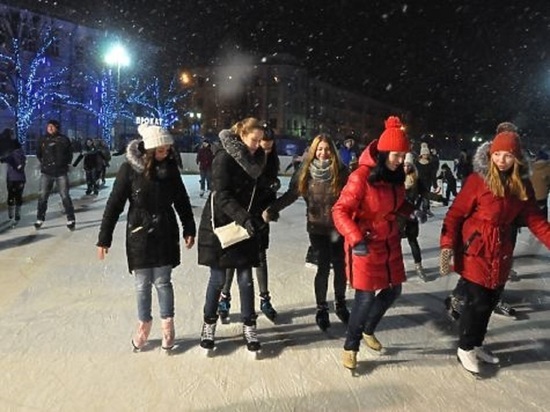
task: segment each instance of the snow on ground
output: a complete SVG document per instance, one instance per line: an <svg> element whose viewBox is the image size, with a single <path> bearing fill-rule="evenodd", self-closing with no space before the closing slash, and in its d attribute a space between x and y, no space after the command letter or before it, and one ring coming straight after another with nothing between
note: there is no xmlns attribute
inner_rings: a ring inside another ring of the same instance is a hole
<svg viewBox="0 0 550 412"><path fill-rule="evenodd" d="M303 266L307 243L304 218L304 202L300 200L283 212L280 221L272 226L272 239L269 251L270 287L275 308L281 313L275 325L261 315L258 321L263 350L258 360L247 352L242 338L236 282L233 291L231 324L218 326L216 355L208 359L198 345L208 269L197 265L196 248L183 251L183 264L173 271L176 300L177 346L170 357L160 350L160 325L156 316L149 347L141 353L132 353L130 341L136 322L136 308L132 277L127 271L123 240L124 215L116 229L114 245L105 262L97 261L95 243L103 209L112 180L97 198L85 198L83 186L71 189L77 212L77 231L66 230L57 195L52 195L46 223L41 231L34 231L35 201L25 206L23 219L16 228L0 233L0 350L0 408L4 411L156 411L247 410L300 411L348 410L407 411L501 411L508 410L539 411L548 410L547 386L550 379L549 298L550 255L544 247L537 247L525 229L520 235L515 266L521 281L508 284L506 295L521 313L517 321L493 315L486 343L502 360L500 367L487 367L482 380L476 379L456 364L456 327L443 315L443 299L456 283L456 275L444 279L437 276L439 230L446 207L434 207L435 217L420 228L425 268L431 269L431 281L424 283L411 273L402 296L381 323L377 335L387 349L384 355L376 355L363 347L359 355L359 366L355 377L340 364L345 329L331 313L332 326L327 334L320 332L314 322L313 270ZM198 176L187 175L183 178L189 191L198 224L205 199L198 196ZM402 243L408 271L414 267L408 243Z"/></svg>

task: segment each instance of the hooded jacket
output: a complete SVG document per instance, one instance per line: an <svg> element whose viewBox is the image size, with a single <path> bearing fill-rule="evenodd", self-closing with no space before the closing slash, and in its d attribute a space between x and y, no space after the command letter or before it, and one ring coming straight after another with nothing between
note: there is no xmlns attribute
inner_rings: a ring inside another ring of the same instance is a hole
<svg viewBox="0 0 550 412"><path fill-rule="evenodd" d="M383 181L372 183L368 181L371 171L375 167L378 154L377 145L378 141L374 140L363 152L359 159L359 166L350 176L337 201L332 210L335 227L345 237L346 273L351 286L356 289L366 291L373 291L400 284L406 280L401 245L401 240L398 223L396 219L398 215L408 216L415 209L405 201L405 189L404 184L394 184ZM357 256L352 253L352 247L362 241L366 241L368 252L366 256Z"/></svg>
<svg viewBox="0 0 550 412"><path fill-rule="evenodd" d="M126 229L126 248L129 270L157 267L168 265L174 267L180 264L180 243L179 228L174 208L183 227L183 236L195 236L196 230L193 213L187 192L172 154L162 161L156 163L155 176L149 179L144 176L145 166L144 156L140 146L141 140L135 140L129 143L126 154L127 161L122 164L118 172L104 212L98 239L97 246L111 247L113 232L120 215L124 209L126 202L129 202Z"/></svg>
<svg viewBox="0 0 550 412"><path fill-rule="evenodd" d="M262 242L262 232L248 239L222 250L219 240L213 232L212 223L217 227L234 222L244 227L246 221L253 218L259 218L266 205L260 200L267 196L265 186L257 183L264 172L266 159L265 153L260 147L254 154L250 154L247 147L238 136L234 135L228 130L223 130L219 135L221 145L213 145L214 157L212 165L212 190L204 206L199 226L198 243L198 263L209 267L224 268L250 267L259 265L259 253L265 246ZM212 209L211 205L212 195L214 208L214 222L212 222ZM255 185L256 189L252 198Z"/></svg>
<svg viewBox="0 0 550 412"><path fill-rule="evenodd" d="M469 281L490 289L495 289L504 285L508 278L512 263L513 250L512 231L516 229L516 221L524 222L529 228L546 246L550 248L550 225L536 204L532 187L528 177L528 171L526 167L522 173L522 179L527 189L528 200L524 201L512 195L497 197L492 193L486 183L489 167L490 158L489 154L490 142L486 142L478 148L473 161L474 172L468 177L447 213L443 223L440 241L440 247L452 249L454 254L454 270ZM522 159L522 163L528 165L527 159Z"/></svg>
<svg viewBox="0 0 550 412"><path fill-rule="evenodd" d="M36 156L40 163L41 172L46 175L54 177L59 177L67 174L73 157L72 145L70 140L67 136L60 134L51 135L47 134L39 140L36 151Z"/></svg>

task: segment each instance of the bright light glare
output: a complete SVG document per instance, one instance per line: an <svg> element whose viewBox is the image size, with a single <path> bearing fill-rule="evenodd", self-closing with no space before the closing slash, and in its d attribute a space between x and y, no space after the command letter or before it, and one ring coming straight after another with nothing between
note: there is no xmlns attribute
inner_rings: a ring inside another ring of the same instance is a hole
<svg viewBox="0 0 550 412"><path fill-rule="evenodd" d="M126 50L123 46L119 44L115 44L108 52L105 57L105 62L109 65L121 67L129 66L130 62L130 58Z"/></svg>

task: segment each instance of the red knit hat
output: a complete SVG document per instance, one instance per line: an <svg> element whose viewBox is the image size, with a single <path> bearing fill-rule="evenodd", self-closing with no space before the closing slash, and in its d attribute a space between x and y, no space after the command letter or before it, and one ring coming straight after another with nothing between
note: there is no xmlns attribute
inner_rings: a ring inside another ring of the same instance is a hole
<svg viewBox="0 0 550 412"><path fill-rule="evenodd" d="M404 132L402 123L398 117L394 116L390 116L385 122L385 130L380 137L377 144L377 148L379 151L394 152L410 152L410 144Z"/></svg>
<svg viewBox="0 0 550 412"><path fill-rule="evenodd" d="M519 138L518 134L514 132L508 131L497 134L491 144L490 151L491 156L495 152L500 151L504 151L508 152L512 154L516 157L521 157L521 150Z"/></svg>

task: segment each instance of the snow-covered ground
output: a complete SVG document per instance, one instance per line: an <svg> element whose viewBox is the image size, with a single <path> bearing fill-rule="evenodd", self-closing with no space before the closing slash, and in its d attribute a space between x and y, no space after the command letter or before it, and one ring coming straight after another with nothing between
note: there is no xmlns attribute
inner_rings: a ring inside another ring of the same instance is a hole
<svg viewBox="0 0 550 412"><path fill-rule="evenodd" d="M487 367L482 380L473 378L456 363L456 327L444 316L442 300L453 287L458 277L438 278L436 271L439 251L438 236L445 207L434 207L435 217L420 228L425 267L431 271L431 281L424 283L411 273L400 298L381 323L377 335L387 349L384 355L375 355L363 347L359 355L359 367L354 377L340 362L345 329L332 312L329 333L321 333L314 323L313 270L303 266L307 243L304 218L304 203L301 199L282 213L280 221L272 226L272 239L269 251L270 288L279 317L275 325L261 315L258 321L263 350L259 359L252 358L242 341L238 299L233 300L231 324L219 326L216 355L208 359L198 344L208 269L197 265L196 248L183 251L183 264L173 271L176 300L177 346L170 357L160 350L160 325L156 317L149 347L141 353L132 353L130 341L136 322L136 308L132 277L127 271L123 240L124 215L116 229L114 245L105 261L97 261L95 243L103 209L112 180L97 198L85 198L83 186L71 190L77 211L77 230L67 231L57 195L52 195L46 223L41 231L34 231L35 201L25 205L23 218L18 227L0 234L0 409L4 411L161 411L238 410L309 411L330 410L431 411L548 411L550 371L550 286L550 253L543 247L537 247L525 229L520 235L515 266L521 281L508 284L506 295L519 311L518 321L493 315L486 343L502 359L500 367ZM198 196L198 176L184 175L198 222L205 199ZM408 270L414 269L407 242L402 243ZM235 281L233 293L239 297Z"/></svg>

